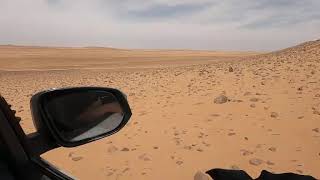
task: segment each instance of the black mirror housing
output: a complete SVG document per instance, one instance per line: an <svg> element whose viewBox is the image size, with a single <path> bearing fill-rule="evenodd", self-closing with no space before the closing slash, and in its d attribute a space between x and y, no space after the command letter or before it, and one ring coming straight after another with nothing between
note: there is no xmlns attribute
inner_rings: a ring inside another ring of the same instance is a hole
<svg viewBox="0 0 320 180"><path fill-rule="evenodd" d="M55 141L59 145L65 147L73 147L81 145L112 135L122 129L126 124L132 115L130 107L124 94L120 91L116 89L99 87L72 87L74 88L53 89L37 93L31 99L30 105L34 124L39 134Z"/></svg>

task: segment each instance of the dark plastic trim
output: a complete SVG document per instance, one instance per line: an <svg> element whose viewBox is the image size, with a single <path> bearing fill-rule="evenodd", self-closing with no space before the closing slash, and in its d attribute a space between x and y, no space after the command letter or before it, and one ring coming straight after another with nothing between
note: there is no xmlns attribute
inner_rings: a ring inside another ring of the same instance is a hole
<svg viewBox="0 0 320 180"><path fill-rule="evenodd" d="M126 125L132 114L130 107L124 94L120 91L116 89L111 88L97 87L70 87L72 88L53 89L37 93L31 99L31 107L34 124L37 130L41 134L46 134L50 136L51 135L58 145L65 147L74 147L98 140L102 138L106 137L118 132L120 130ZM71 142L64 140L55 126L53 120L49 117L47 112L45 112L44 104L52 98L64 94L75 92L82 92L91 91L91 90L108 92L112 94L116 97L124 111L124 119L117 128L111 131L92 138L82 140L74 142ZM50 130L50 134L49 133L45 130Z"/></svg>

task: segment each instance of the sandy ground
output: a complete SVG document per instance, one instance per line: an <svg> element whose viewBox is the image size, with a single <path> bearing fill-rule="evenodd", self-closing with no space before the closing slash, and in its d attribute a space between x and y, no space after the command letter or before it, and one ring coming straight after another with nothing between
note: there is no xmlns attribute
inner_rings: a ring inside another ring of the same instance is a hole
<svg viewBox="0 0 320 180"><path fill-rule="evenodd" d="M93 48L34 48L4 46L0 47L0 92L13 106L19 116L23 119L21 123L25 131L30 133L34 131L29 108L29 99L35 92L54 87L77 86L101 86L118 88L127 94L133 113L131 120L125 128L111 137L76 148L60 148L45 154L45 158L65 171L80 179L128 179L133 180L152 179L156 180L160 179L179 180L192 179L197 170L204 171L213 168L221 168L244 169L255 178L264 169L274 172L292 172L312 175L320 179L320 41L314 41L277 52L253 56L255 53L197 51L124 50ZM231 100L222 104L215 104L214 99L223 94Z"/></svg>

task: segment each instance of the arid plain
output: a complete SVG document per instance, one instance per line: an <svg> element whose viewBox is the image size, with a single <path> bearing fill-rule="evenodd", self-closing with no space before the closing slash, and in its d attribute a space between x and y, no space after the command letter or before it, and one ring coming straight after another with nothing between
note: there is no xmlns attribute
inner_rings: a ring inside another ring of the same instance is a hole
<svg viewBox="0 0 320 180"><path fill-rule="evenodd" d="M244 169L254 178L264 169L274 172L291 172L311 175L320 179L320 40L303 43L294 47L270 53L177 50L127 50L95 47L77 48L60 48L17 46L0 46L0 92L14 108L22 119L21 124L28 134L34 131L29 106L29 101L32 95L39 91L55 87L84 86L100 86L118 88L127 94L133 115L127 126L118 133L105 139L75 148L60 148L47 153L43 157L67 172L80 179L103 179L140 180L145 179L160 180L181 180L191 179L198 170L204 171L213 168ZM222 95L228 98L227 103L220 97Z"/></svg>

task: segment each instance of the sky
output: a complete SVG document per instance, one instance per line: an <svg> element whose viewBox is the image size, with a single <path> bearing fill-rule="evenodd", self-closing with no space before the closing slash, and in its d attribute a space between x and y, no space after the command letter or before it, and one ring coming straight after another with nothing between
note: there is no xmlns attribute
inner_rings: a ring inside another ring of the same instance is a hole
<svg viewBox="0 0 320 180"><path fill-rule="evenodd" d="M100 46L120 48L169 49L229 50L269 51L288 47L306 41L320 39L320 0L194 0L27 0L0 0L0 44L55 46Z"/></svg>

